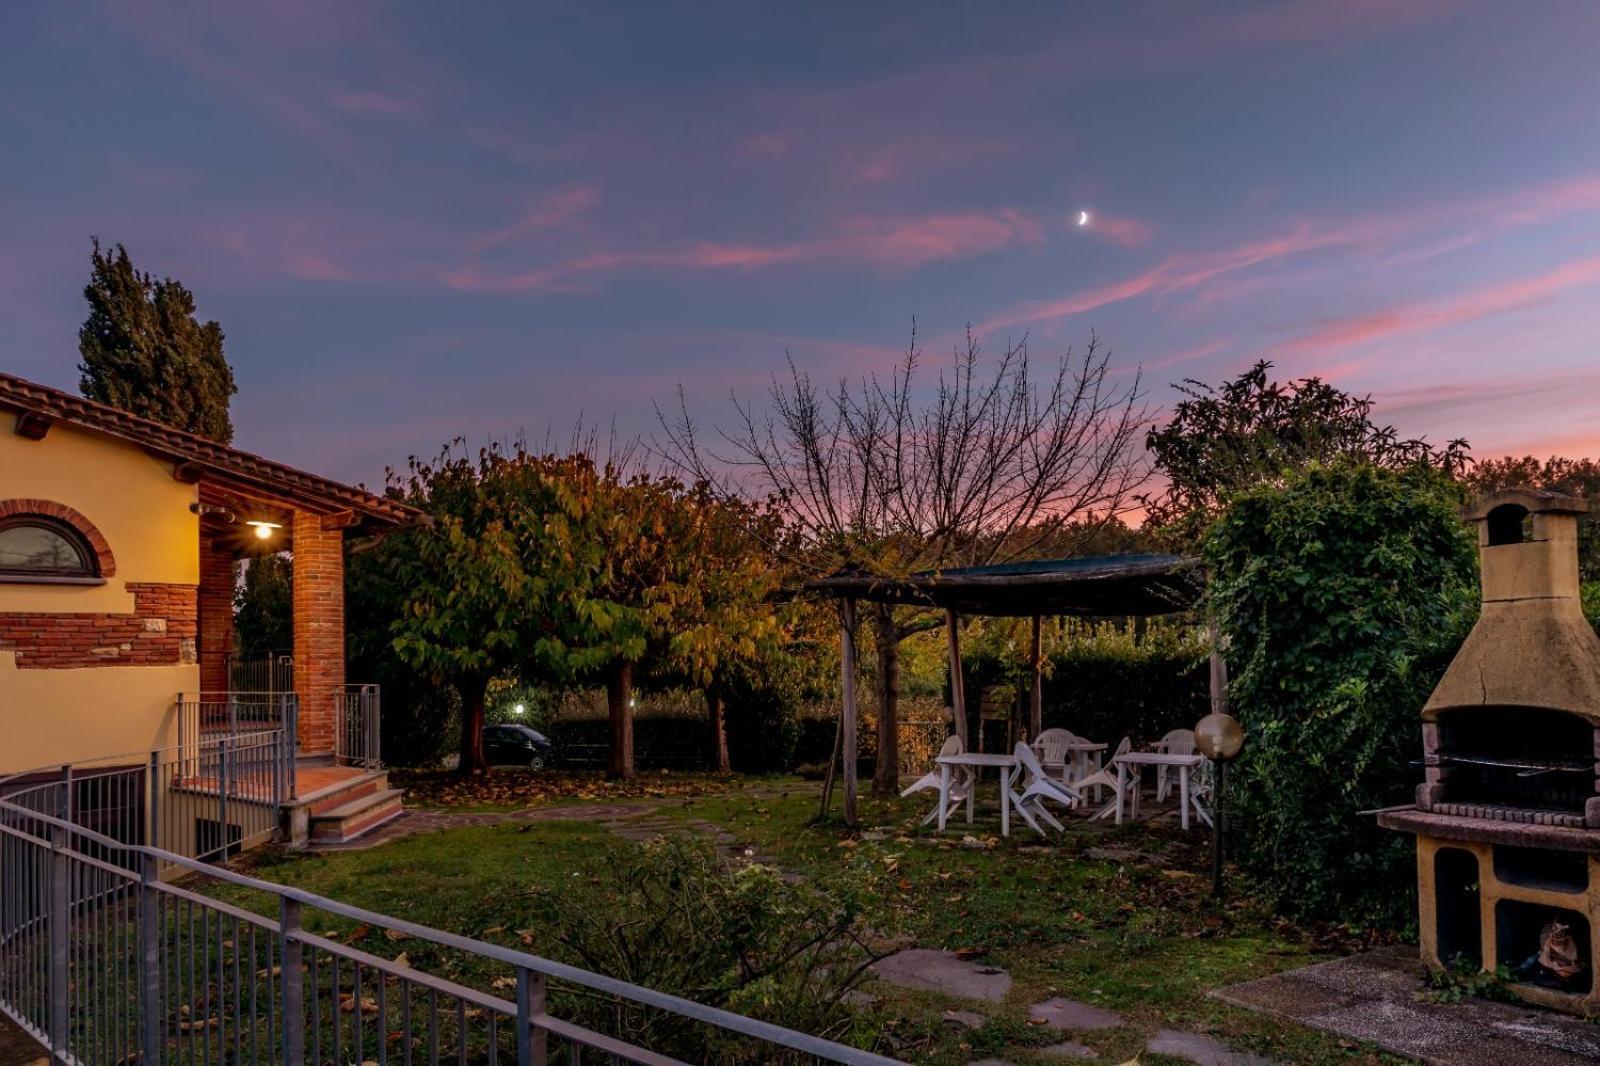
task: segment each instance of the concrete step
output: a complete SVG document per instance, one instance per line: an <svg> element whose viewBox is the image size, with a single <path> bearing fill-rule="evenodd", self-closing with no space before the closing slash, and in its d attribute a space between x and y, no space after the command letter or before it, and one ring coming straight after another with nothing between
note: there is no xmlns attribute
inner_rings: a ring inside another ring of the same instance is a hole
<svg viewBox="0 0 1600 1066"><path fill-rule="evenodd" d="M387 773L381 770L368 772L323 787L308 794L302 793L298 801L306 807L313 816L342 806L352 800L389 789Z"/></svg>
<svg viewBox="0 0 1600 1066"><path fill-rule="evenodd" d="M310 820L310 839L313 844L344 843L352 841L403 813L402 789L384 789L362 795L332 809L313 813Z"/></svg>

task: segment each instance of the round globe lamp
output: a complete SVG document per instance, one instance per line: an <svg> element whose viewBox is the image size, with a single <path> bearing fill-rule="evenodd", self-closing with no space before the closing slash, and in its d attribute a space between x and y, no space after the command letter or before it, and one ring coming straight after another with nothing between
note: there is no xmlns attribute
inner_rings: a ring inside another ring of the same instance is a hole
<svg viewBox="0 0 1600 1066"><path fill-rule="evenodd" d="M1225 762L1237 756L1243 745L1244 733L1238 721L1228 714L1214 713L1203 717L1194 728L1196 747L1200 754L1214 761Z"/></svg>

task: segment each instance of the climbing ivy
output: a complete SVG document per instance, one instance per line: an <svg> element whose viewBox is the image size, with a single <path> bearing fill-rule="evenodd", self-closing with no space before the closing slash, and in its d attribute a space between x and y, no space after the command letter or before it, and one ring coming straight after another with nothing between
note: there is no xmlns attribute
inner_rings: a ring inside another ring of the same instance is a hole
<svg viewBox="0 0 1600 1066"><path fill-rule="evenodd" d="M1232 780L1238 860L1275 896L1283 910L1303 916L1400 926L1414 917L1414 847L1410 838L1380 829L1364 811L1409 801L1420 775L1420 708L1470 626L1476 610L1475 549L1460 515L1461 489L1443 476L1427 469L1385 470L1364 462L1342 462L1289 474L1281 485L1253 489L1235 497L1209 535L1205 551L1212 575L1211 607L1230 642L1231 702L1248 738Z"/></svg>

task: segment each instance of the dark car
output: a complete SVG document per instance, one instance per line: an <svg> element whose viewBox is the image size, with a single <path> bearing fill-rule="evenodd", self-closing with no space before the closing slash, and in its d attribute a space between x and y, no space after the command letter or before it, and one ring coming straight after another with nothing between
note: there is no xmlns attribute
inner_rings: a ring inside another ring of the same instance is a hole
<svg viewBox="0 0 1600 1066"><path fill-rule="evenodd" d="M553 762L553 750L547 738L531 727L515 724L490 724L484 728L484 747L486 760L492 766L515 766L541 771Z"/></svg>

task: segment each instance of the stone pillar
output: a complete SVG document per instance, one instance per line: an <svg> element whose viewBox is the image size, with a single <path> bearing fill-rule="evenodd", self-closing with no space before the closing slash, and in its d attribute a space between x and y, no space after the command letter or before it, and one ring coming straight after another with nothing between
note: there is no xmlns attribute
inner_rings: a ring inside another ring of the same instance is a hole
<svg viewBox="0 0 1600 1066"><path fill-rule="evenodd" d="M226 693L229 688L228 655L233 646L236 567L232 554L212 542L202 539L200 547L200 566L197 611L198 658L200 667L200 686L203 693Z"/></svg>
<svg viewBox="0 0 1600 1066"><path fill-rule="evenodd" d="M345 681L344 572L342 529L324 529L318 515L296 511L293 520L293 622L295 687L299 702L299 745L302 752L319 753L333 752L336 720L335 699Z"/></svg>

